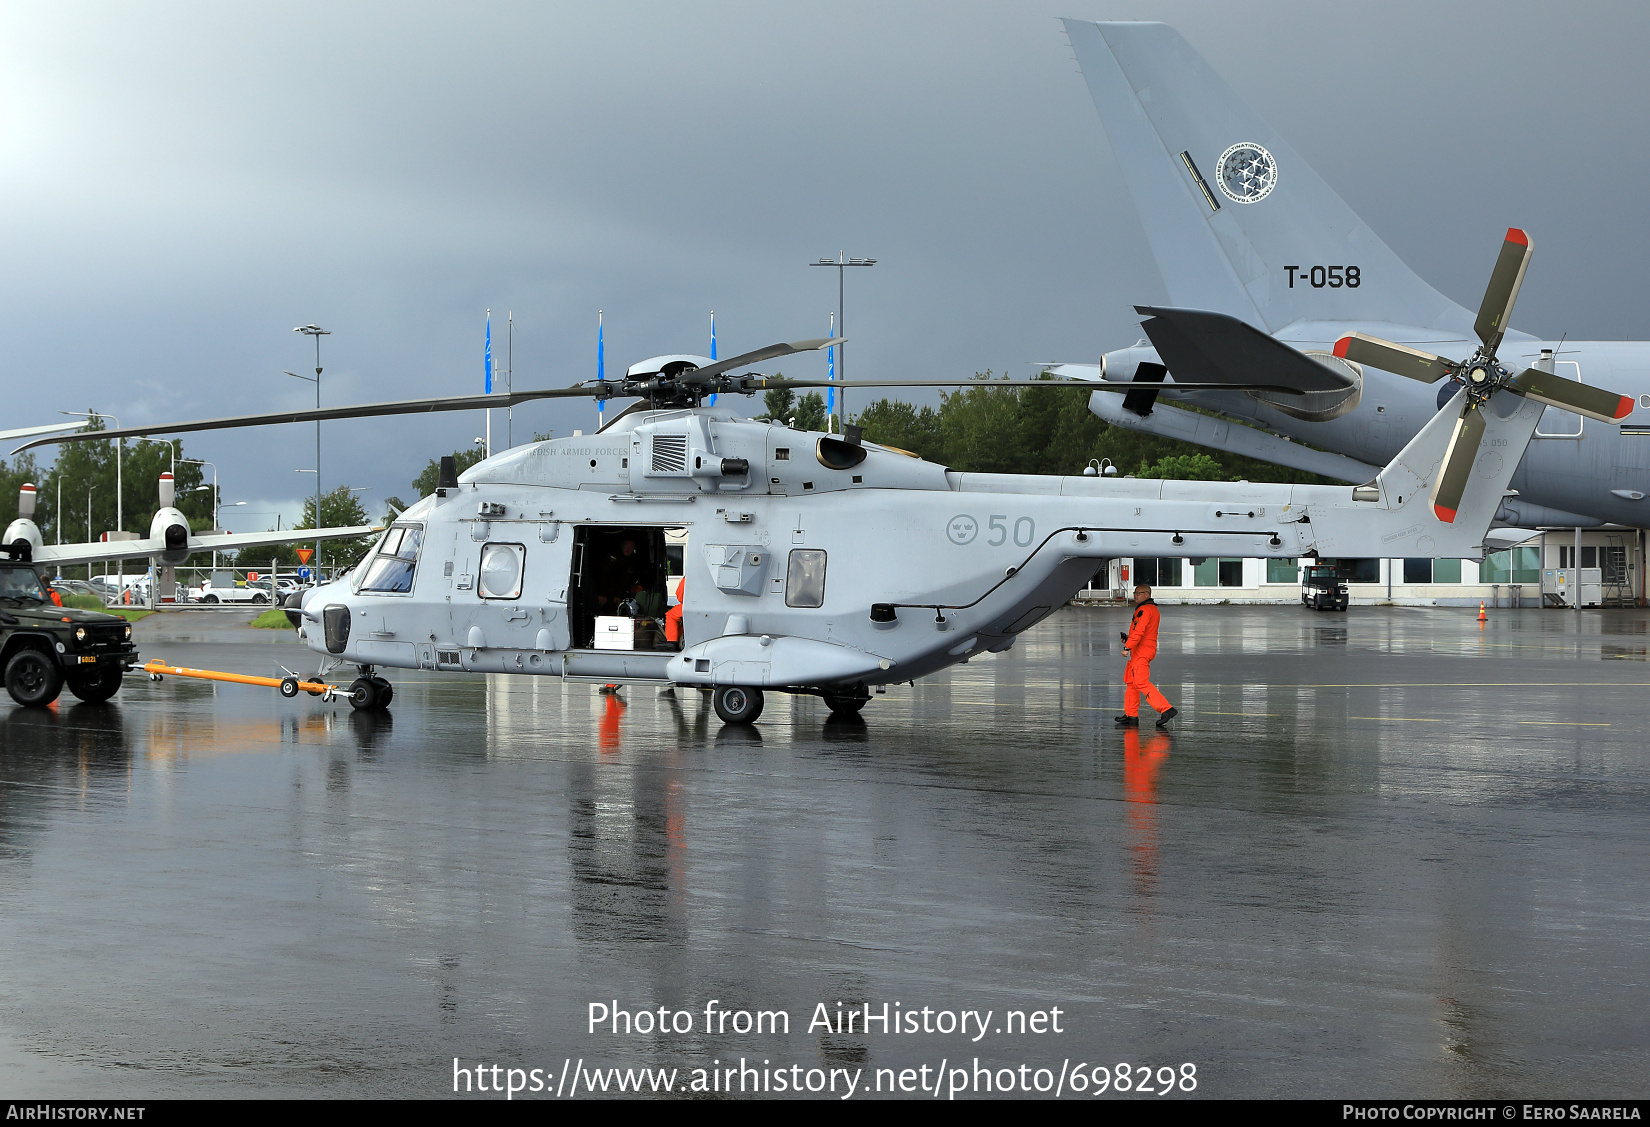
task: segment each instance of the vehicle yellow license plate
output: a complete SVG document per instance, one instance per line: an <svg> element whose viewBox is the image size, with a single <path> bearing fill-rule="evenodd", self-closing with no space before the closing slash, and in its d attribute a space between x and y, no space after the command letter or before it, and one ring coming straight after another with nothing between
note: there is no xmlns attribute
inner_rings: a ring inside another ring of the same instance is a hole
<svg viewBox="0 0 1650 1127"><path fill-rule="evenodd" d="M96 656L81 656L79 660L81 664L95 664L97 660Z"/></svg>

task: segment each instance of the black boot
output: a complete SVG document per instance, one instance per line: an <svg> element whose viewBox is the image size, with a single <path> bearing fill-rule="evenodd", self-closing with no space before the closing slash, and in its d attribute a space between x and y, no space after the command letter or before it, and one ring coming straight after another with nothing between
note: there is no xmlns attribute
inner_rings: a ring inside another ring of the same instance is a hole
<svg viewBox="0 0 1650 1127"><path fill-rule="evenodd" d="M1114 722L1123 727L1128 728L1135 728L1139 727L1139 719L1137 716L1123 715L1118 715L1114 717Z"/></svg>
<svg viewBox="0 0 1650 1127"><path fill-rule="evenodd" d="M1161 714L1156 722L1156 727L1163 728L1178 714L1178 709L1172 706L1169 709Z"/></svg>

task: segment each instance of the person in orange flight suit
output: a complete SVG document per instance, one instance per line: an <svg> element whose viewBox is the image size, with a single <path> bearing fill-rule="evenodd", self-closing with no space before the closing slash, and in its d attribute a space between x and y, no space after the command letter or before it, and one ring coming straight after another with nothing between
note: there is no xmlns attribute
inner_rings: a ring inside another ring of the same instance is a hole
<svg viewBox="0 0 1650 1127"><path fill-rule="evenodd" d="M685 576L676 578L674 594L677 602L668 609L664 617L664 630L666 641L678 644L679 649L682 642L682 623Z"/></svg>
<svg viewBox="0 0 1650 1127"><path fill-rule="evenodd" d="M1126 727L1138 727L1140 698L1144 693L1147 702L1160 714L1155 726L1163 728L1178 712L1150 681L1150 663L1156 655L1160 615L1157 604L1151 599L1151 587L1142 583L1133 590L1136 606L1129 632L1119 634L1129 655L1125 671L1125 713L1114 718L1117 723Z"/></svg>

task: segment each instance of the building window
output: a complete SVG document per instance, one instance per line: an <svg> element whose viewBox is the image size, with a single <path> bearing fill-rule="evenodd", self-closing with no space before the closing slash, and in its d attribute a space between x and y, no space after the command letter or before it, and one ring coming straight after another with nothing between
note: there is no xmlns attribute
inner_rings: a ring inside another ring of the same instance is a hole
<svg viewBox="0 0 1650 1127"><path fill-rule="evenodd" d="M1403 571L1403 584L1428 584L1433 582L1434 562L1431 558L1406 558L1402 561Z"/></svg>
<svg viewBox="0 0 1650 1127"><path fill-rule="evenodd" d="M1267 558L1266 583L1288 583L1293 584L1299 581L1298 559L1293 558L1279 559Z"/></svg>
<svg viewBox="0 0 1650 1127"><path fill-rule="evenodd" d="M1539 575L1538 549L1533 547L1520 547L1490 554L1485 557L1481 571L1481 582L1488 584L1505 583L1536 583Z"/></svg>
<svg viewBox="0 0 1650 1127"><path fill-rule="evenodd" d="M1344 558L1336 561L1339 576L1349 583L1380 583L1380 560L1372 558Z"/></svg>
<svg viewBox="0 0 1650 1127"><path fill-rule="evenodd" d="M1178 587L1182 585L1182 560L1178 558L1135 558L1135 583L1142 583L1154 587Z"/></svg>
<svg viewBox="0 0 1650 1127"><path fill-rule="evenodd" d="M1194 582L1197 587L1242 587L1242 558L1206 558L1200 562L1194 561Z"/></svg>
<svg viewBox="0 0 1650 1127"><path fill-rule="evenodd" d="M1462 561L1458 559L1440 559L1433 561L1432 576L1433 583L1460 583L1462 579Z"/></svg>

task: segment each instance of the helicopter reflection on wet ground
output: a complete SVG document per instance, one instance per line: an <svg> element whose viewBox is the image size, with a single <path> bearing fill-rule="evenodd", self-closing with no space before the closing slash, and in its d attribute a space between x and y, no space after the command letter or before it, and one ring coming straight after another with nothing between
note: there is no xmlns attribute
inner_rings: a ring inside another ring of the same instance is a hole
<svg viewBox="0 0 1650 1127"><path fill-rule="evenodd" d="M15 1095L443 1095L454 1059L560 1069L565 1056L613 1065L697 1066L744 1056L816 1067L911 1067L961 1059L1059 1069L1063 1059L1197 1066L1201 1095L1630 1095L1647 1065L1644 905L1650 901L1650 759L1645 733L1645 612L1502 612L1485 628L1457 609L1361 609L1331 618L1289 608L1167 607L1155 678L1183 715L1170 732L1118 730L1121 610L1064 610L1008 652L872 699L862 721L831 720L817 700L774 696L756 728L723 727L700 694L631 686L616 697L546 679L397 674L394 710L379 715L237 685L133 679L112 704L0 710L0 1087ZM1061 1008L1061 1034L864 1036L805 1031L818 1002L991 1010ZM253 673L313 665L283 636L271 639L158 615L139 633L146 657ZM708 1000L791 1013L791 1036L588 1034L588 1003L701 1011Z"/></svg>

